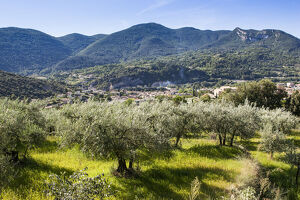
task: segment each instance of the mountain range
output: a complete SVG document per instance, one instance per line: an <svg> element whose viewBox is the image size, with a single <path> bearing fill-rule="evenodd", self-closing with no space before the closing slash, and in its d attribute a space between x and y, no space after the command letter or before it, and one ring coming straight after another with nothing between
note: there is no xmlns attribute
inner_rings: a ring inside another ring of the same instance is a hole
<svg viewBox="0 0 300 200"><path fill-rule="evenodd" d="M156 23L148 23L136 25L121 31L107 35L101 34L90 36L75 33L60 37L54 37L45 33L36 30L16 28L13 27L0 29L0 70L22 74L42 73L46 73L91 67L104 64L117 63L139 59L146 59L172 55L195 50L208 51L241 50L253 48L263 48L270 49L279 53L286 53L297 56L300 56L300 39L282 31L269 29L260 31L256 30L244 30L238 27L232 31L224 30L217 31L203 30L188 27L177 29L171 29Z"/></svg>

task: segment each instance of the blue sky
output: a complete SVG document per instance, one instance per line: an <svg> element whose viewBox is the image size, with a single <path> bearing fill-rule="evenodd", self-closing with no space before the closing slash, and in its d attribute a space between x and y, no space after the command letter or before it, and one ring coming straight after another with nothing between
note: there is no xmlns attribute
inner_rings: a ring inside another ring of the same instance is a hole
<svg viewBox="0 0 300 200"><path fill-rule="evenodd" d="M0 27L8 27L13 26L17 27L37 29L55 36L61 36L66 34L75 32L90 35L101 33L110 33L118 31L140 23L154 22L159 23L171 28L176 28L189 26L201 29L221 30L222 29L231 30L236 27L240 27L246 29L263 29L270 28L283 30L300 38L300 0L0 0Z"/></svg>

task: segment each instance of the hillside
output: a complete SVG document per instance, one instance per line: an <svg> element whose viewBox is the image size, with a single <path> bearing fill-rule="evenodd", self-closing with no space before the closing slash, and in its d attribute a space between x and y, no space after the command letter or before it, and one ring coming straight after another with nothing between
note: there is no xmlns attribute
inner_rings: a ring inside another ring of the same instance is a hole
<svg viewBox="0 0 300 200"><path fill-rule="evenodd" d="M62 85L58 83L54 82L50 82L33 78L25 77L6 72L0 71L0 97L15 97L23 99L24 98L34 98L32 99L40 98L44 98L52 96L58 93L62 93L66 92L66 88Z"/></svg>
<svg viewBox="0 0 300 200"><path fill-rule="evenodd" d="M93 60L93 64L98 65L113 63L117 63L121 61L131 60L139 58L150 58L175 54L191 50L196 50L207 44L209 44L221 38L231 31L203 31L193 28L170 29L159 24L151 23L147 24L140 24L112 34L104 38L93 43L76 55L78 56L85 57L84 60ZM87 63L78 62L78 58L75 56L59 63L59 64L55 66L55 70L68 69L77 69L92 66Z"/></svg>
<svg viewBox="0 0 300 200"><path fill-rule="evenodd" d="M36 30L28 29L15 28L11 27L12 28L0 28L0 70L11 72L26 73L27 71L38 70L44 68L49 67L61 60L65 59L73 52L62 43L55 38L51 36Z"/></svg>
<svg viewBox="0 0 300 200"><path fill-rule="evenodd" d="M101 34L96 35L94 36L88 36L76 33L72 33L61 37L56 38L60 41L73 52L72 54L74 55L88 46L97 40L104 38L107 35Z"/></svg>
<svg viewBox="0 0 300 200"><path fill-rule="evenodd" d="M257 47L255 48L261 47L268 48L277 51L295 53L299 55L300 49L300 40L297 38L291 35L279 30L268 29L260 31L256 30L245 30L238 28L236 28L229 34L219 40L208 45L203 48L221 49L225 50L232 49L250 48Z"/></svg>
<svg viewBox="0 0 300 200"><path fill-rule="evenodd" d="M93 77L83 81L87 84L101 88L108 89L111 85L116 88L132 86L145 85L149 86L154 85L168 81L179 84L185 83L202 82L204 88L208 83L212 86L217 83L220 79L225 80L254 80L266 77L290 80L294 78L299 78L300 74L299 65L300 67L300 58L288 54L284 54L265 48L256 48L252 47L238 51L225 52L194 51L148 60L139 60L114 64L103 65L72 71L62 76L58 73L54 74L56 78L73 82L78 82L77 78L72 75L76 74L85 77ZM85 62L85 56L80 62ZM75 57L79 59L81 57Z"/></svg>
<svg viewBox="0 0 300 200"><path fill-rule="evenodd" d="M244 79L245 75L244 72L237 76L237 72L243 71L247 68L253 73L253 68L258 69L267 67L270 72L275 72L279 66L286 65L293 66L300 63L297 60L300 54L300 41L298 38L279 30L266 29L261 31L255 30L245 30L237 28L232 31L221 31L199 30L191 27L187 27L178 29L171 29L156 23L148 23L136 25L124 30L108 35L100 34L92 36L87 36L75 33L56 38L41 32L29 29L11 28L4 28L0 29L0 70L25 74L47 74L68 71L75 69L82 69L99 65L114 64L130 62L137 60L147 60L160 59L160 57L168 57L162 60L168 60L170 56L175 55L174 60L178 55L181 59L187 59L187 62L181 62L180 66L190 68L187 63L195 65L200 69L212 73L217 73L219 78L222 78L221 74L227 73L226 77L230 76L234 73L232 77ZM198 63L191 61L189 57L181 56L187 52L195 57L199 58L204 56L207 62L200 59L196 59ZM267 60L261 59L268 56L275 57ZM254 77L247 72L246 76ZM232 55L233 59L227 56L227 54ZM220 59L214 59L220 55ZM249 55L244 55L244 53L249 53ZM219 63L221 59L223 63ZM245 59L245 56L250 58ZM243 56L236 56L242 54Z"/></svg>
<svg viewBox="0 0 300 200"><path fill-rule="evenodd" d="M271 30L269 29L260 31L256 30L245 30L237 28L232 31L204 31L192 28L170 29L161 25L153 23L143 24L134 26L122 31L111 34L104 38L93 43L73 57L65 60L57 64L54 69L60 71L71 69L78 69L96 65L101 65L109 63L117 63L123 61L128 61L143 58L152 58L172 55L188 51L193 51L198 50L214 52L218 53L226 51L239 51L244 50L248 51L263 48L272 50L282 57L280 54L289 54L298 57L300 54L300 41L298 38L279 30Z"/></svg>

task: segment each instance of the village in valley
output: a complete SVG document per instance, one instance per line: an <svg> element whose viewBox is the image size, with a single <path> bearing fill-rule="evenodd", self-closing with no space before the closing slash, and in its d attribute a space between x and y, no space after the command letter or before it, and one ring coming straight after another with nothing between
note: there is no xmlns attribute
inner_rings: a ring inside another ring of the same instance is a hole
<svg viewBox="0 0 300 200"><path fill-rule="evenodd" d="M80 75L78 77L81 82L77 86L75 90L67 92L66 94L59 94L53 98L49 99L46 108L59 107L65 104L71 104L75 102L86 102L91 99L102 101L114 101L123 102L129 99L133 100L137 103L144 101L153 100L157 98L172 98L178 96L184 97L189 101L196 99L200 100L202 96L209 96L206 98L213 99L217 98L224 92L234 91L237 90L236 85L248 81L240 80L235 80L231 82L235 84L226 85L219 87L204 87L196 89L192 87L181 86L169 82L165 83L153 83L150 87L146 86L129 87L121 88L114 88L111 84L110 90L102 90L95 87L91 84L87 84L89 80L94 80L94 76L84 76ZM300 83L290 82L285 83L276 83L278 89L282 89L286 91L288 95L292 95L296 91L300 91Z"/></svg>

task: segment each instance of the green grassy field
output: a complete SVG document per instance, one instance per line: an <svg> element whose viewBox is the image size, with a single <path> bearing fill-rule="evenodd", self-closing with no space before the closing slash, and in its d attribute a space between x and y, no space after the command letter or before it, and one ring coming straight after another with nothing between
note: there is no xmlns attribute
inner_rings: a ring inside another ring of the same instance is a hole
<svg viewBox="0 0 300 200"><path fill-rule="evenodd" d="M143 153L138 164L140 169L136 178L122 178L113 176L112 172L117 163L113 160L96 160L86 156L77 148L65 150L59 148L55 137L49 137L46 142L36 149L30 152L30 156L24 165L18 178L14 180L12 184L3 190L0 197L4 199L52 199L44 195L45 184L50 174L64 172L70 173L88 167L87 173L92 177L100 173L104 173L117 191L115 199L188 199L191 181L197 176L200 181L200 199L216 198L222 196L226 196L232 186L237 186L252 176L251 172L249 172L249 164L250 160L246 159L242 151L235 147L219 147L216 143L216 141L205 138L195 139L186 139L182 140L181 148L162 154L156 154L148 152ZM270 175L271 181L284 188L288 188L291 183L291 178L295 171L290 169L290 166L280 161L281 155L277 153L272 161L267 154L257 151L257 146L260 138L256 138L244 144L250 151L252 157L260 163L266 170L271 170ZM292 137L299 143L300 139L300 132L294 132Z"/></svg>

